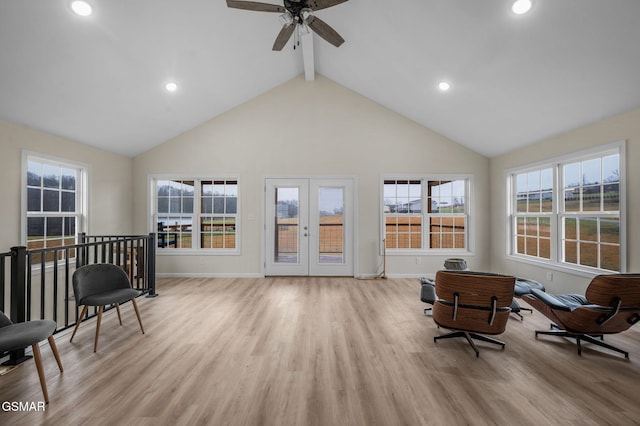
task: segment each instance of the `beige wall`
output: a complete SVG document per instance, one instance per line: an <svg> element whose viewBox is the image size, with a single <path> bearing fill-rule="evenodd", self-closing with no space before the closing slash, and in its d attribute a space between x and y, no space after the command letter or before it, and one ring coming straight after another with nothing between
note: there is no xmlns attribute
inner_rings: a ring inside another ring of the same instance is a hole
<svg viewBox="0 0 640 426"><path fill-rule="evenodd" d="M88 165L90 174L89 229L92 234L132 233L132 163L131 159L68 140L23 127L0 120L0 179L3 183L0 192L3 201L0 205L0 215L3 219L3 225L0 229L0 251L5 251L13 246L21 244L20 240L22 151L26 150L77 162Z"/></svg>
<svg viewBox="0 0 640 426"><path fill-rule="evenodd" d="M147 202L149 198L147 179L150 174L239 175L241 179L241 200L242 252L240 256L159 256L158 269L159 273L214 275L260 275L264 242L262 238L263 199L262 184L265 176L335 175L356 177L357 186L358 274L374 274L382 261L377 251L379 234L380 176L386 174L460 173L474 175L473 199L471 203L475 241L474 252L465 255L471 268L514 274L540 280L550 290L583 292L590 277L553 270L553 281L546 281L548 269L506 259L505 211L506 207L505 170L610 142L626 140L628 271L640 271L640 224L632 213L640 210L640 169L635 166L640 160L640 111L635 110L564 134L489 160L320 76L312 83L297 78L158 147L132 159L0 120L0 177L5 184L0 191L5 201L0 207L4 226L0 228L0 252L20 242L20 182L22 149L84 163L90 166L90 232L100 234L149 233ZM422 256L418 266L415 256L393 256L388 259L388 273L393 276L430 274L440 268L446 255Z"/></svg>
<svg viewBox="0 0 640 426"><path fill-rule="evenodd" d="M492 237L491 260L492 270L505 273L510 273L539 280L551 291L583 293L592 276L574 274L535 266L507 259L506 254L506 224L505 213L507 208L505 171L511 168L578 151L607 143L626 140L626 173L627 227L626 231L627 243L627 271L640 271L640 222L637 217L640 209L640 168L636 166L640 163L640 109L614 117L592 124L526 147L496 158L491 159L491 195L492 199L491 232ZM553 272L552 281L547 280L547 272Z"/></svg>
<svg viewBox="0 0 640 426"><path fill-rule="evenodd" d="M374 274L381 262L378 252L380 221L380 179L383 174L459 173L474 175L472 206L477 243L474 254L465 256L472 267L483 269L489 267L489 160L405 118L318 75L315 81L309 82L296 78L134 159L134 229L136 233L149 232L148 199L148 176L152 174L239 175L241 180L241 256L158 256L158 273L217 275L257 275L262 273L263 229L263 179L267 176L353 176L357 178L358 212L356 220L358 239L357 251L358 263L357 274ZM447 255L423 257L419 266L415 256L394 256L388 260L388 274L393 275L416 275L432 273L441 267Z"/></svg>

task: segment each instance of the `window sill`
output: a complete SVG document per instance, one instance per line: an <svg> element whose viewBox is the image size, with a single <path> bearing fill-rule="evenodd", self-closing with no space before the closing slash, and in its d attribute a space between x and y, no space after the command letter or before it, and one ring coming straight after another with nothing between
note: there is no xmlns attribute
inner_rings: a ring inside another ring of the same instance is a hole
<svg viewBox="0 0 640 426"><path fill-rule="evenodd" d="M241 255L241 250L207 249L186 249L164 248L157 248L155 253L159 256L234 256Z"/></svg>
<svg viewBox="0 0 640 426"><path fill-rule="evenodd" d="M516 262L523 263L542 268L565 273L587 278L592 278L597 275L604 274L614 274L619 272L613 271L588 267L585 267L577 265L573 266L569 264L563 263L562 264L551 261L538 260L533 258L519 255L507 255L506 258Z"/></svg>
<svg viewBox="0 0 640 426"><path fill-rule="evenodd" d="M474 253L466 249L431 249L427 250L423 249L386 249L386 255L389 256L449 256L455 255L458 256L473 256Z"/></svg>

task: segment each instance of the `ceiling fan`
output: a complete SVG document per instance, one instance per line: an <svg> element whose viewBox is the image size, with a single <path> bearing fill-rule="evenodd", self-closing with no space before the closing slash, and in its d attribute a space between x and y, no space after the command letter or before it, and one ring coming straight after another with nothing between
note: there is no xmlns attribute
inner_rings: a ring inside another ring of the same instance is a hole
<svg viewBox="0 0 640 426"><path fill-rule="evenodd" d="M291 37L297 26L305 29L309 28L319 36L334 46L339 47L345 40L330 26L325 22L314 15L315 11L323 9L343 3L349 0L283 0L284 6L251 1L247 1L227 0L227 6L233 8L265 12L281 13L281 19L283 26L275 40L272 50L277 51L281 51Z"/></svg>

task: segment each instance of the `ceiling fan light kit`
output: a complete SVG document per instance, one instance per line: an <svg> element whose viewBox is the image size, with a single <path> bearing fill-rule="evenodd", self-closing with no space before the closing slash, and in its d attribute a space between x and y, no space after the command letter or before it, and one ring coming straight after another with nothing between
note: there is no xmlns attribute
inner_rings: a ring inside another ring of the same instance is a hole
<svg viewBox="0 0 640 426"><path fill-rule="evenodd" d="M280 20L282 27L272 47L273 51L278 51L282 50L289 40L297 27L306 31L310 30L316 33L320 37L334 46L339 47L345 41L332 27L318 17L314 15L314 12L346 2L347 0L283 0L283 6L258 2L234 0L227 0L227 7L232 8L264 12L280 13Z"/></svg>

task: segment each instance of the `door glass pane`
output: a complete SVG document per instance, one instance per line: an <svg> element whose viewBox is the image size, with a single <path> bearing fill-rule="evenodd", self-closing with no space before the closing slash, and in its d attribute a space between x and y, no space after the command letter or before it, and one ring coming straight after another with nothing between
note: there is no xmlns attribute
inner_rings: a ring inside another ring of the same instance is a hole
<svg viewBox="0 0 640 426"><path fill-rule="evenodd" d="M300 257L298 241L299 241L299 188L295 187L277 187L275 197L275 214L274 263L299 263Z"/></svg>
<svg viewBox="0 0 640 426"><path fill-rule="evenodd" d="M333 264L340 264L344 263L344 201L343 188L335 188L321 187L319 190L319 227L318 231L319 257L319 263L324 264L328 263Z"/></svg>

